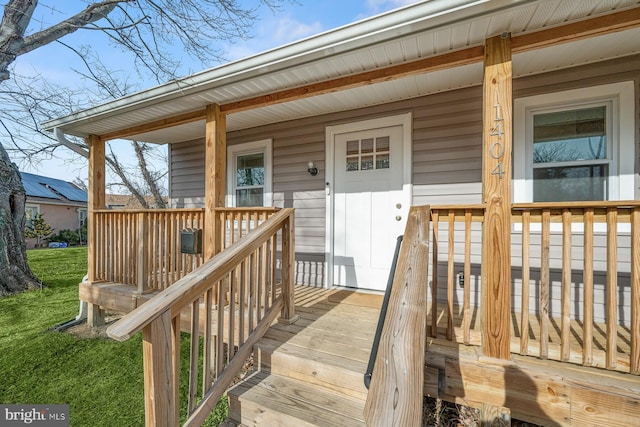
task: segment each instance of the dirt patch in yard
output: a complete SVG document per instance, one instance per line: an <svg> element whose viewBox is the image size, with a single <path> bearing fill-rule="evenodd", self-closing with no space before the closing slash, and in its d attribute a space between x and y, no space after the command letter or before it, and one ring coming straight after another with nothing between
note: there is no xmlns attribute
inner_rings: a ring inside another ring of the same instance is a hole
<svg viewBox="0 0 640 427"><path fill-rule="evenodd" d="M111 314L107 314L105 317L105 326L90 327L86 321L58 331L68 333L79 339L88 339L97 338L110 339L107 334L106 331L109 326L114 323L122 317L121 315Z"/></svg>

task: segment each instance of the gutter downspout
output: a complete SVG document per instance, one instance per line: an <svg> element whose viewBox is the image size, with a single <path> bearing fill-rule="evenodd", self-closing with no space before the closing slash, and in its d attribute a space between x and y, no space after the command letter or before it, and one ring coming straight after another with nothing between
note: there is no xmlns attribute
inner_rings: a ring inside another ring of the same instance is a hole
<svg viewBox="0 0 640 427"><path fill-rule="evenodd" d="M89 158L89 154L88 151L82 148L75 144L66 137L64 133L60 128L57 127L52 130L58 142L62 145L66 147L85 158Z"/></svg>
<svg viewBox="0 0 640 427"><path fill-rule="evenodd" d="M69 328L86 322L88 317L88 305L86 301L80 300L79 303L79 311L78 315L74 318L60 324L53 326L52 329L57 331L62 332ZM88 280L88 275L85 275L82 280L84 282Z"/></svg>
<svg viewBox="0 0 640 427"><path fill-rule="evenodd" d="M86 322L88 315L88 305L86 301L79 300L79 313L75 318L54 326L52 329L61 332L73 326ZM59 143L80 155L88 159L88 152L87 152L66 138L65 134L60 128L54 128L54 134ZM88 274L83 277L82 282L86 282L88 279Z"/></svg>

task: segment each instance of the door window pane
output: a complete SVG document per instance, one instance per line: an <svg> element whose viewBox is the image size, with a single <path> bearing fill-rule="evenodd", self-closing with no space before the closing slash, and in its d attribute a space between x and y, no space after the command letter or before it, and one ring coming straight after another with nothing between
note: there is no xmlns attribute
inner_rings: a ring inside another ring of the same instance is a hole
<svg viewBox="0 0 640 427"><path fill-rule="evenodd" d="M347 141L346 146L346 172L364 171L382 169L389 169L390 165L390 136L383 136L381 137Z"/></svg>

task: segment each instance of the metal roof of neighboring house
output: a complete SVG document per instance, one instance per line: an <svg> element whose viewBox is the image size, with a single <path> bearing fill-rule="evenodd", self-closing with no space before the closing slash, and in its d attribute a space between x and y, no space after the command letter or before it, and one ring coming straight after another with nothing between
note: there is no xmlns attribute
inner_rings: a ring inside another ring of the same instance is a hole
<svg viewBox="0 0 640 427"><path fill-rule="evenodd" d="M24 172L20 172L25 190L27 196L34 197L52 199L60 201L87 202L87 192L79 188L72 183L57 179Z"/></svg>
<svg viewBox="0 0 640 427"><path fill-rule="evenodd" d="M487 38L506 32L516 36L639 7L639 0L432 0L414 4L354 23L243 59L216 67L91 108L44 123L45 128L51 130L57 128L68 134L85 137L91 134L100 135L200 110L213 103L222 105L357 74L365 71L410 63L419 60L482 45ZM474 85L482 84L483 67L480 62L392 80L232 113L227 116L227 131L250 128L267 124L381 104ZM568 39L566 43L523 51L514 55L513 76L520 77L640 53L640 27L633 27L626 30L584 39ZM192 140L204 136L204 119L167 128L150 130L127 137L140 141L168 143Z"/></svg>

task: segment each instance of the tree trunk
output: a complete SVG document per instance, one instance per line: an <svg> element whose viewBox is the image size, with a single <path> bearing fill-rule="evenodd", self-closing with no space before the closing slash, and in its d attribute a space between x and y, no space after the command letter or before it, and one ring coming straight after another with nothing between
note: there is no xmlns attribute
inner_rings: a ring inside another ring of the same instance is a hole
<svg viewBox="0 0 640 427"><path fill-rule="evenodd" d="M0 273L0 295L14 294L25 290L39 287L39 282L30 269L27 260L24 230L25 222L25 210L26 194L16 165L11 162L5 149L0 142Z"/></svg>

